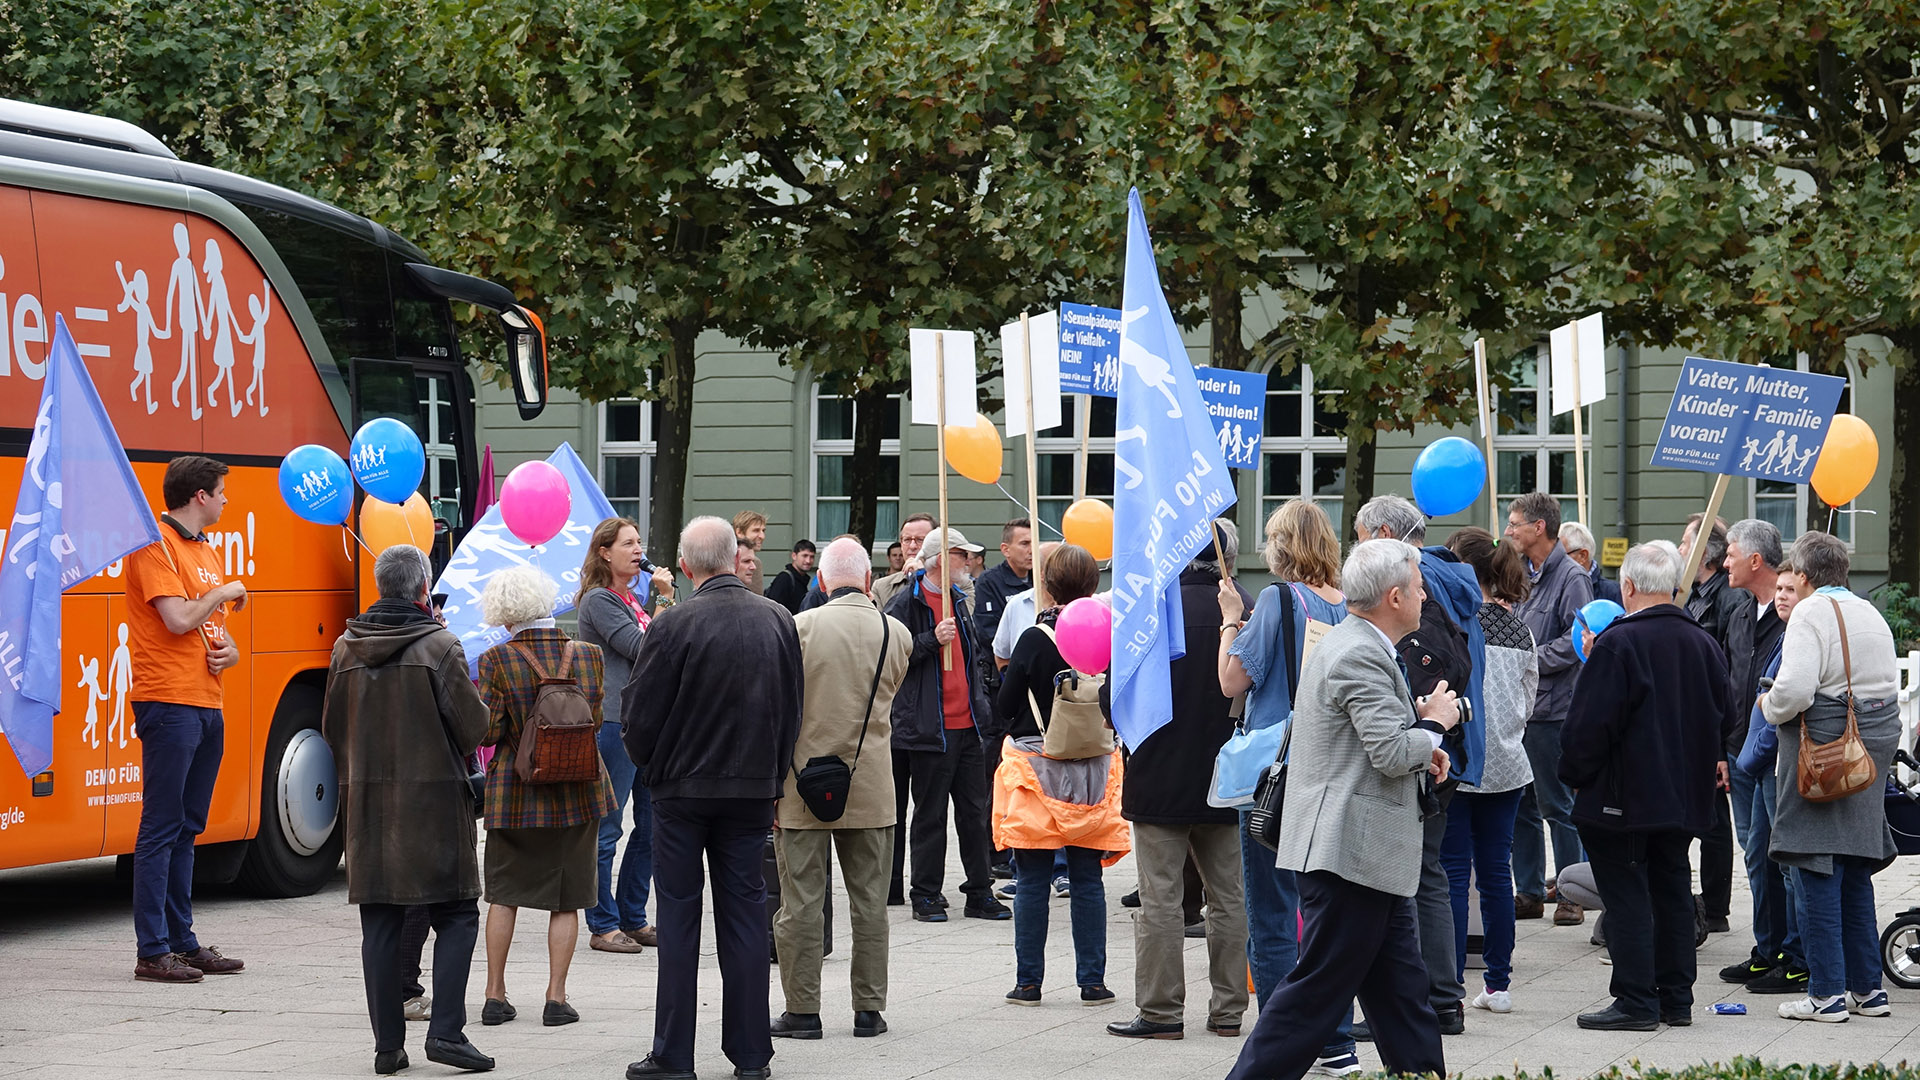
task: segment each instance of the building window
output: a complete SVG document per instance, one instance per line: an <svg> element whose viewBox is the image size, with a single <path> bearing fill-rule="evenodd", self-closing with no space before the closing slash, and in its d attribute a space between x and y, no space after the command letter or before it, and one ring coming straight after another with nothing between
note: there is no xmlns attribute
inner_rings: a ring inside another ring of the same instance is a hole
<svg viewBox="0 0 1920 1080"><path fill-rule="evenodd" d="M1082 490L1086 496L1112 504L1114 493L1114 456L1117 400L1111 397L1063 395L1061 425L1040 431L1035 441L1039 516L1045 525L1044 534L1057 537L1065 512ZM1088 404L1089 441L1084 476L1079 471L1079 408L1083 402Z"/></svg>
<svg viewBox="0 0 1920 1080"><path fill-rule="evenodd" d="M656 448L655 435L660 423L662 403L632 398L617 398L600 404L600 471L602 488L618 515L637 522L644 539L650 511Z"/></svg>
<svg viewBox="0 0 1920 1080"><path fill-rule="evenodd" d="M1346 418L1337 406L1337 391L1316 388L1310 370L1302 365L1286 375L1274 370L1268 376L1262 423L1261 521L1254 524L1264 546L1264 521L1283 503L1302 496L1313 499L1338 527L1346 485Z"/></svg>
<svg viewBox="0 0 1920 1080"><path fill-rule="evenodd" d="M1845 512L1834 512L1814 494L1810 485L1796 485L1780 481L1748 479L1749 503L1753 516L1770 522L1780 530L1783 544L1790 545L1809 525L1810 513L1820 515L1812 523L1814 528L1831 531L1834 536L1851 546L1853 542L1853 514ZM1809 371L1809 359L1807 353L1800 353L1794 358L1779 356L1766 361L1770 366L1801 371ZM1851 381L1842 392L1836 410L1837 414L1851 412ZM1842 511L1851 510L1855 504L1850 504Z"/></svg>
<svg viewBox="0 0 1920 1080"><path fill-rule="evenodd" d="M851 507L849 466L853 455L857 405L854 398L818 392L816 388L812 413L813 501L813 538L818 543L850 531ZM889 395L883 420L875 521L874 551L882 553L898 534L900 517L902 396Z"/></svg>
<svg viewBox="0 0 1920 1080"><path fill-rule="evenodd" d="M443 375L422 375L414 378L419 400L419 414L425 426L421 434L427 462L422 487L433 517L447 521L454 528L464 527L464 498L460 487L456 414L451 378Z"/></svg>
<svg viewBox="0 0 1920 1080"><path fill-rule="evenodd" d="M1509 363L1516 377L1512 389L1493 388L1496 428L1497 482L1502 516L1513 498L1536 491L1545 491L1559 500L1562 521L1577 520L1577 484L1571 412L1553 416L1550 403L1551 363L1546 345L1526 350ZM1585 434L1582 447L1588 459L1589 501L1592 497L1591 434ZM1592 406L1586 406L1584 432L1592 432Z"/></svg>

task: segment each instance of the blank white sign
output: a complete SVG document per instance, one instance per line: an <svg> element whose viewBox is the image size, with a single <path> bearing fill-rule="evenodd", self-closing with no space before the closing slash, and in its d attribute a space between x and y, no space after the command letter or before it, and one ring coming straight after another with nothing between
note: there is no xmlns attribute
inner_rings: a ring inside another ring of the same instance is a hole
<svg viewBox="0 0 1920 1080"><path fill-rule="evenodd" d="M1551 411L1555 415L1571 412L1575 407L1573 395L1573 349L1577 339L1580 371L1579 405L1586 406L1605 400L1606 353L1602 314L1596 313L1552 330L1550 334L1551 390Z"/></svg>
<svg viewBox="0 0 1920 1080"><path fill-rule="evenodd" d="M1031 352L1033 367L1032 381L1034 426L1036 430L1047 430L1062 423L1058 315L1055 309L1029 318L1028 323L1032 333ZM1016 321L1002 327L1000 332L1006 400L1006 434L1010 438L1026 435L1026 405L1029 384L1021 322Z"/></svg>
<svg viewBox="0 0 1920 1080"><path fill-rule="evenodd" d="M945 420L948 425L971 426L977 414L974 334L970 331L910 328L910 346L912 422L918 424L940 424L938 410L935 345L936 337L943 342L946 410Z"/></svg>

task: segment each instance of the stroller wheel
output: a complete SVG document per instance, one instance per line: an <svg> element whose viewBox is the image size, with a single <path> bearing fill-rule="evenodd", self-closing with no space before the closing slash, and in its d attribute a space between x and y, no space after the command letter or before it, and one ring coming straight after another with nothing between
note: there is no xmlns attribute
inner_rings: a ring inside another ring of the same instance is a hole
<svg viewBox="0 0 1920 1080"><path fill-rule="evenodd" d="M1881 950L1884 974L1895 985L1908 989L1920 989L1920 911L1909 910L1890 922L1881 936Z"/></svg>

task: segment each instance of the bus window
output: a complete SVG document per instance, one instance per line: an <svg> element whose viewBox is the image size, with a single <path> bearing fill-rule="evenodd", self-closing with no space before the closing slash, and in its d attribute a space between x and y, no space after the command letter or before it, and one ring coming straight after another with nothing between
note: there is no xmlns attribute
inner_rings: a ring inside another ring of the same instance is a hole
<svg viewBox="0 0 1920 1080"><path fill-rule="evenodd" d="M415 384L414 366L410 362L377 360L356 357L352 360L353 392L355 415L353 425L355 431L370 420L385 417L396 419L417 432L423 430L420 401Z"/></svg>
<svg viewBox="0 0 1920 1080"><path fill-rule="evenodd" d="M449 374L421 373L415 377L419 406L424 422L420 429L426 456L426 469L421 491L428 501L434 517L446 521L453 530L462 530L466 525L464 507L468 505L461 479L459 452L462 443L456 399L456 382Z"/></svg>
<svg viewBox="0 0 1920 1080"><path fill-rule="evenodd" d="M387 284L385 253L365 239L269 208L246 206L247 213L281 257L305 299L344 378L350 357L390 358L394 357L394 314Z"/></svg>

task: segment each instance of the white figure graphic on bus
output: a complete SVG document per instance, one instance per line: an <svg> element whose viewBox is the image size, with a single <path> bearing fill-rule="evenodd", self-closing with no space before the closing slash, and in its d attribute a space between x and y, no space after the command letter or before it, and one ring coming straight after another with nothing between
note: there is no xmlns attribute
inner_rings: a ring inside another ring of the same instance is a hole
<svg viewBox="0 0 1920 1080"><path fill-rule="evenodd" d="M196 272L190 254L190 240L186 223L180 222L173 226L173 239L177 256L170 266L167 290L163 305L169 312L169 332L177 332L180 345L180 368L171 386L172 403L176 409L180 406L180 389L183 382L189 383L188 401L191 418L198 419L202 411L198 400L197 373L199 313L203 305L197 283Z"/></svg>
<svg viewBox="0 0 1920 1080"><path fill-rule="evenodd" d="M128 641L128 625L122 621L118 626L118 646L110 661L108 675L108 689L113 699L113 707L107 736L110 742L118 731L119 749L127 748L129 738L133 737L132 718L127 709L127 698L131 683L131 662Z"/></svg>
<svg viewBox="0 0 1920 1080"><path fill-rule="evenodd" d="M271 285L263 278L260 294L247 294L247 305L252 321L252 331L237 333L238 341L252 346L252 378L245 392L246 404L254 405L257 389L259 415L264 418L269 412L264 383L267 339L266 326L271 311ZM236 403L235 416L239 412Z"/></svg>
<svg viewBox="0 0 1920 1080"><path fill-rule="evenodd" d="M223 258L218 242L210 238L205 242L202 266L208 289L201 315L201 335L213 343L212 361L217 373L207 389L207 407L217 407L217 393L223 381L226 386L230 404L230 415L237 417L241 409L240 392L234 379L235 353L234 344L235 318L223 273Z"/></svg>
<svg viewBox="0 0 1920 1080"><path fill-rule="evenodd" d="M141 402L143 388L146 412L151 415L158 407L152 396L153 359L150 339L171 337L171 332L158 326L150 307L148 280L143 270L136 270L130 280L126 275L122 263L115 261L116 272L123 287L123 297L116 310L120 312L134 311L136 323L136 347L133 362L135 377L129 388L131 401Z"/></svg>
<svg viewBox="0 0 1920 1080"><path fill-rule="evenodd" d="M101 746L98 730L99 715L98 702L107 700L110 695L99 686L99 657L76 656L81 672L80 679L76 686L87 691L86 721L81 734L82 741L87 742L93 750Z"/></svg>

